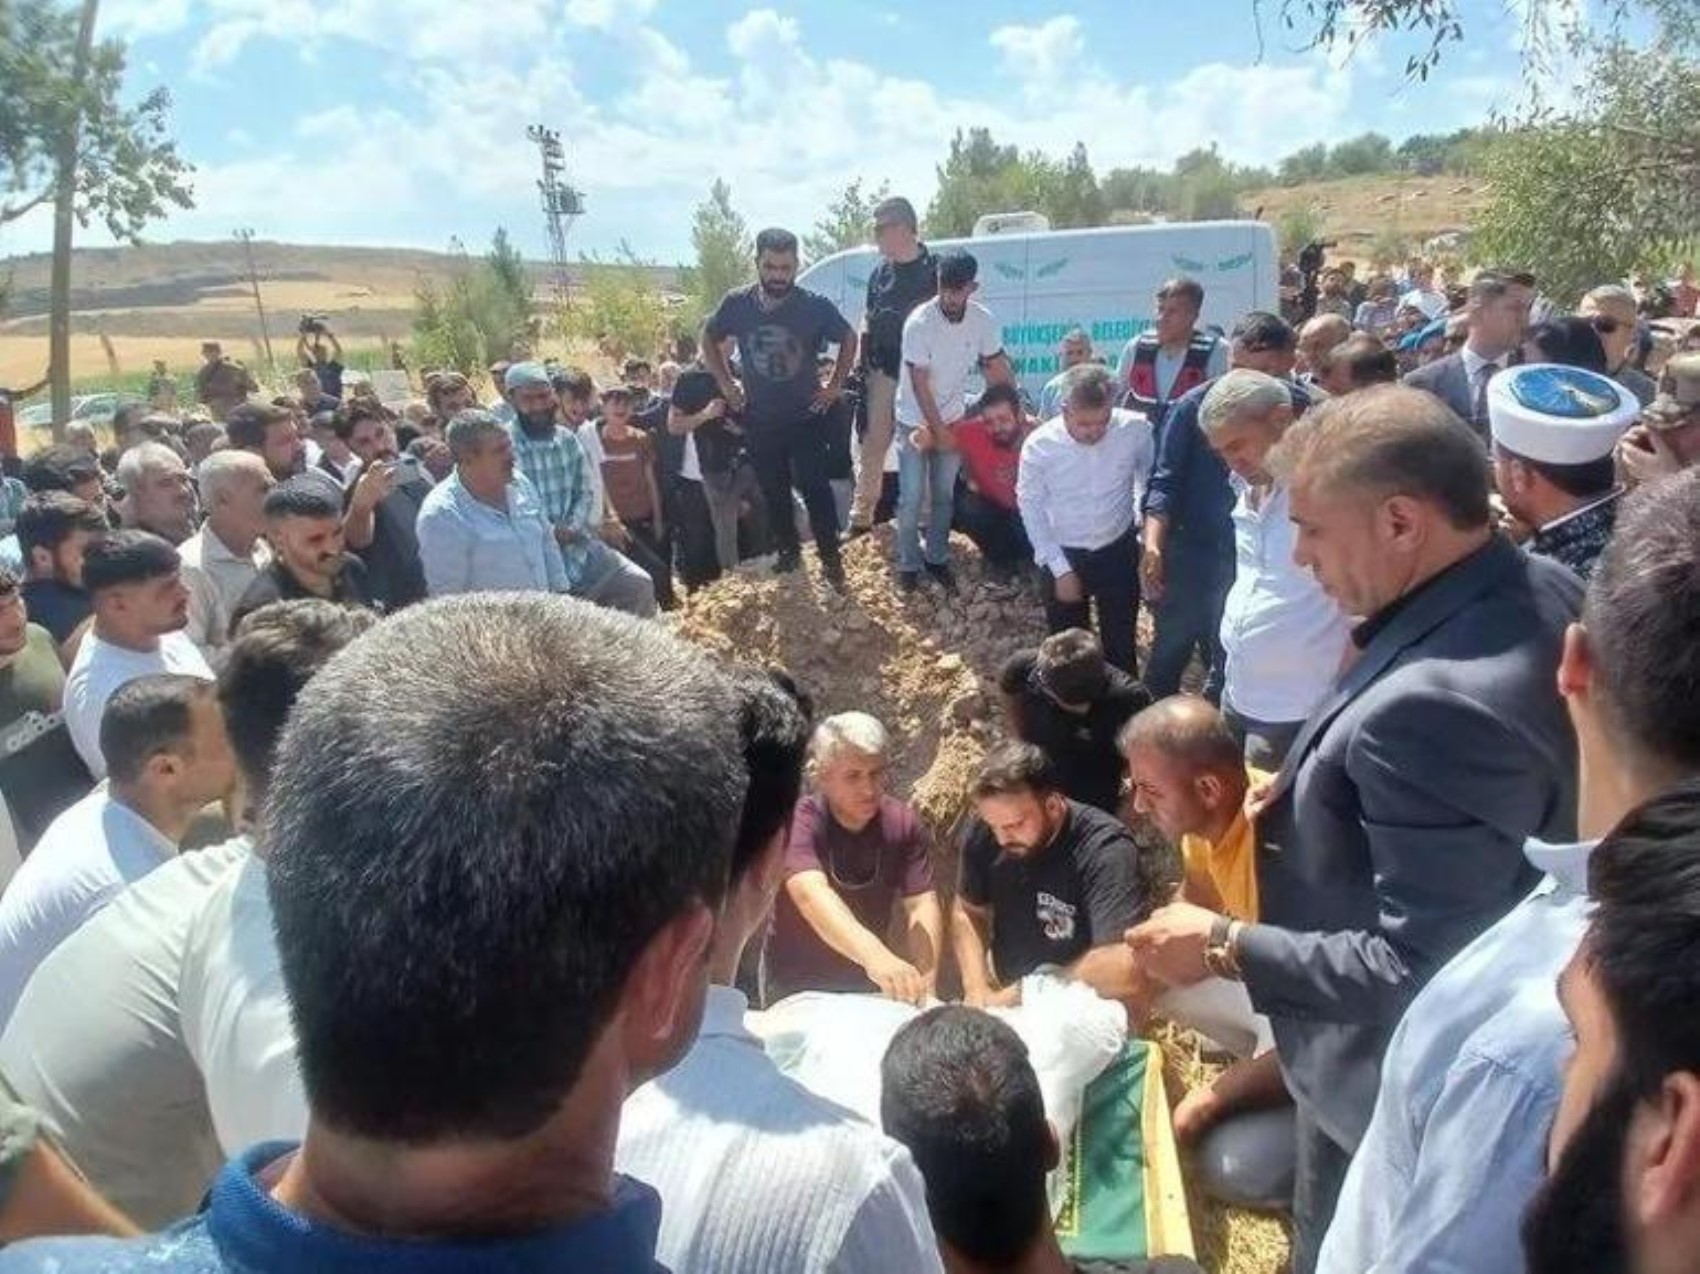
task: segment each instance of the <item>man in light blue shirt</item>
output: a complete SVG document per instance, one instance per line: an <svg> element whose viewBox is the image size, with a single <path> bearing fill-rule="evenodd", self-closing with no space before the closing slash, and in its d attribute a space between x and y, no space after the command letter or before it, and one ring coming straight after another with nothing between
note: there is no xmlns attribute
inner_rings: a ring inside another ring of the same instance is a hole
<svg viewBox="0 0 1700 1274"><path fill-rule="evenodd" d="M1586 865L1591 846L1633 808L1700 770L1700 710L1691 693L1700 672L1700 652L1690 628L1700 597L1700 470L1640 491L1625 507L1615 536L1590 583L1581 623L1568 632L1558 680L1578 737L1580 764L1579 831L1591 840L1570 847L1529 843L1527 857L1548 874L1532 895L1446 965L1413 1002L1388 1047L1374 1116L1350 1168L1317 1268L1325 1274L1407 1271L1495 1274L1524 1268L1518 1228L1523 1210L1545 1177L1547 1130L1557 1109L1571 1038L1554 990L1555 979L1577 946L1587 919Z"/></svg>
<svg viewBox="0 0 1700 1274"><path fill-rule="evenodd" d="M469 409L451 418L445 436L456 463L455 471L425 497L416 525L421 559L431 596L478 591L571 591L573 582L538 497L528 481L515 472L514 447L508 429L489 412Z"/></svg>

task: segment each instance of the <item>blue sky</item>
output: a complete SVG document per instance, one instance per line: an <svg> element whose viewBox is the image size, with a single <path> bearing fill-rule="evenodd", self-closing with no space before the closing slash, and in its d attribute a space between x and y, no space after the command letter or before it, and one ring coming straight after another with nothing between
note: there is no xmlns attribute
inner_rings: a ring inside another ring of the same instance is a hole
<svg viewBox="0 0 1700 1274"><path fill-rule="evenodd" d="M1480 123L1492 108L1513 106L1520 91L1518 0L1467 0L1468 45L1452 51L1429 84L1406 84L1402 67L1414 42L1365 47L1353 54L1295 51L1266 0L1262 60L1251 0L1082 0L1067 6L1009 2L896 4L881 0L780 0L751 4L696 0L106 0L101 32L131 39L131 87L171 86L180 148L197 167L197 207L151 229L151 239L222 238L241 225L275 240L443 248L453 236L478 246L502 223L530 255L544 249L526 124L540 121L561 131L589 209L570 234L573 249L608 253L623 239L654 260L688 259L690 210L719 175L750 223L807 226L848 179L886 180L923 207L953 130L983 124L999 139L1061 153L1083 140L1098 170L1134 163L1165 165L1193 146L1213 144L1232 160L1270 164L1297 147L1375 129L1396 137ZM45 216L0 231L0 254L44 250L50 240Z"/></svg>

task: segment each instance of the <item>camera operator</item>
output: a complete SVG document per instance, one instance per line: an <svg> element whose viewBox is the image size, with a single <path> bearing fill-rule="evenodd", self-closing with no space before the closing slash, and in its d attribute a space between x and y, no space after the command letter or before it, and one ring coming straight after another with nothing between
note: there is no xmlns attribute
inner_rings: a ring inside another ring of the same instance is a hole
<svg viewBox="0 0 1700 1274"><path fill-rule="evenodd" d="M331 330L325 316L316 314L302 315L298 328L297 354L302 367L311 369L317 377L324 397L340 402L343 396L344 365L341 361L343 354L339 339Z"/></svg>
<svg viewBox="0 0 1700 1274"><path fill-rule="evenodd" d="M1297 264L1303 282L1299 296L1299 308L1301 323L1313 317L1317 311L1319 278L1324 267L1326 251L1337 246L1336 242L1315 240L1309 243L1300 251Z"/></svg>

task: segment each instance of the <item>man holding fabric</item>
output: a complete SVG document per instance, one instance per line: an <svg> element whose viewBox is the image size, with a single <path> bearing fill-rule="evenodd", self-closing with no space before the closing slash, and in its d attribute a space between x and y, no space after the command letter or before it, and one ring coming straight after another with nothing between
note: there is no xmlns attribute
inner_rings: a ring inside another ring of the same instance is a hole
<svg viewBox="0 0 1700 1274"><path fill-rule="evenodd" d="M991 312L971 298L977 287L977 260L969 253L956 250L938 260L938 296L914 310L904 324L902 342L903 364L896 404L900 483L897 544L897 580L902 593L915 592L923 569L949 595L957 588L949 564L949 538L956 480L962 464L955 426L965 416L968 378L982 368L988 384L1013 384L1013 374ZM927 513L927 541L923 553L918 522L923 506Z"/></svg>

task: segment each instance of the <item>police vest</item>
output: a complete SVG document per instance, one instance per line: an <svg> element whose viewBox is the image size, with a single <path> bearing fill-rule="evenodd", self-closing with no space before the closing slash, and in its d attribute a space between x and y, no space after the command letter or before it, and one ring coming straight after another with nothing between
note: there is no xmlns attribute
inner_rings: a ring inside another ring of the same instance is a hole
<svg viewBox="0 0 1700 1274"><path fill-rule="evenodd" d="M1137 338L1134 346L1132 366L1129 370L1125 405L1146 415L1155 425L1165 415L1169 404L1204 382L1208 378L1210 361L1220 338L1211 333L1194 333L1181 366L1166 397L1158 392L1156 364L1160 346L1155 333L1146 333Z"/></svg>

